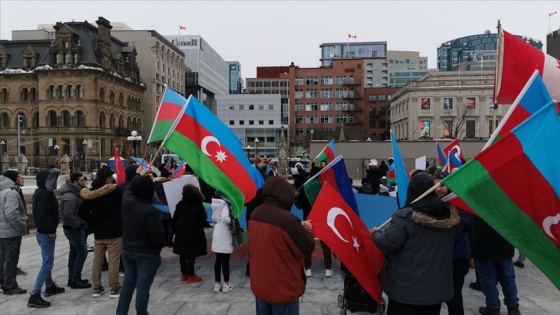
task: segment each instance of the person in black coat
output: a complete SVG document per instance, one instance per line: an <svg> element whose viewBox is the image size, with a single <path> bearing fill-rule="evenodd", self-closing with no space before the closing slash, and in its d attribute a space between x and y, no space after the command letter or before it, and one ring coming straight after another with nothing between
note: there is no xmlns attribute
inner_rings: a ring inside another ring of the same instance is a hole
<svg viewBox="0 0 560 315"><path fill-rule="evenodd" d="M196 257L207 255L207 243L204 229L204 225L207 220L207 215L203 204L204 196L197 187L191 184L183 185L182 199L176 206L171 225L172 228L175 232L175 241L173 245L173 252L180 256L181 281L192 282L200 282L198 281L191 281L200 278L194 273L194 269Z"/></svg>

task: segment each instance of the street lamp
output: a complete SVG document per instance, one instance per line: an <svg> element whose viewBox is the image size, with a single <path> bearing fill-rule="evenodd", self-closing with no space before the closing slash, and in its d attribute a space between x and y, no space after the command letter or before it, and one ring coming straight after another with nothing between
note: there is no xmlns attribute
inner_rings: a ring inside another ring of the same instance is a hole
<svg viewBox="0 0 560 315"><path fill-rule="evenodd" d="M88 143L88 141L84 140L82 143L83 146L82 146L84 161L84 170L87 174L87 162L86 153L87 149L86 151L87 146L86 146Z"/></svg>
<svg viewBox="0 0 560 315"><path fill-rule="evenodd" d="M257 154L258 156L258 145L260 141L259 140L256 136L254 140L255 146L255 162L258 157Z"/></svg>
<svg viewBox="0 0 560 315"><path fill-rule="evenodd" d="M18 158L21 158L21 129L22 115L18 114L17 117L17 146L18 144L17 152ZM21 160L20 161L21 163Z"/></svg>
<svg viewBox="0 0 560 315"><path fill-rule="evenodd" d="M131 156L136 156L136 153L137 147L140 143L142 140L142 136L138 135L137 131L133 131L135 130L131 131L131 135L127 137L127 139L132 146L133 149L132 152Z"/></svg>
<svg viewBox="0 0 560 315"><path fill-rule="evenodd" d="M59 153L60 147L59 148L58 144L55 144L53 148L57 153L56 160L58 168L60 169L60 157Z"/></svg>
<svg viewBox="0 0 560 315"><path fill-rule="evenodd" d="M249 145L248 145L245 147L248 159L250 159L250 150L253 148Z"/></svg>

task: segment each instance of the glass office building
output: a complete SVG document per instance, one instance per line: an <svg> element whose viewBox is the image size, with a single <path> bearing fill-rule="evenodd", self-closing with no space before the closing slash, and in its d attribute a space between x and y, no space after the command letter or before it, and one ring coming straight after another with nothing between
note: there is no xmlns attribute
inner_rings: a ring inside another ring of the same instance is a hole
<svg viewBox="0 0 560 315"><path fill-rule="evenodd" d="M331 65L331 59L374 59L378 58L383 59L387 59L387 42L383 41L384 42L361 42L353 43L349 42L345 43L342 42L338 43L324 43L320 45L321 51L321 64L323 67L327 67Z"/></svg>

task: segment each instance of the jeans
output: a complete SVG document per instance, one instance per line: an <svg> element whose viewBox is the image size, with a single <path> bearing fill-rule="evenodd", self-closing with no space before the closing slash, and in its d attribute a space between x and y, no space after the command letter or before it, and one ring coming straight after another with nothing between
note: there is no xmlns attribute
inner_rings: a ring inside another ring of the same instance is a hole
<svg viewBox="0 0 560 315"><path fill-rule="evenodd" d="M53 267L54 261L55 244L56 236L51 236L47 234L36 232L36 238L41 250L42 264L40 269L32 292L34 293L39 293L44 283L49 286L54 284L51 272Z"/></svg>
<svg viewBox="0 0 560 315"><path fill-rule="evenodd" d="M521 252L520 251L518 257L517 262L524 263L526 260L526 256Z"/></svg>
<svg viewBox="0 0 560 315"><path fill-rule="evenodd" d="M258 298L256 298L256 314L259 315L299 315L299 299L294 302L283 304L272 304Z"/></svg>
<svg viewBox="0 0 560 315"><path fill-rule="evenodd" d="M22 237L18 236L19 237L4 238L0 239L0 285L2 290L6 291L18 288L18 284L16 280L17 272L17 266L19 259Z"/></svg>
<svg viewBox="0 0 560 315"><path fill-rule="evenodd" d="M150 288L153 282L156 273L161 264L161 257L156 255L124 251L123 249L122 254L125 270L125 275L123 285L120 294L116 312L117 315L121 315L128 314L129 307L131 302L134 291L136 288L136 311L138 315L148 314L147 310L150 293Z"/></svg>
<svg viewBox="0 0 560 315"><path fill-rule="evenodd" d="M477 259L476 264L482 291L486 299L486 307L494 309L499 309L500 307L499 292L496 283L499 282L502 288L504 296L504 304L508 306L514 306L518 304L518 293L515 279L515 275L512 258L502 260L490 261Z"/></svg>
<svg viewBox="0 0 560 315"><path fill-rule="evenodd" d="M469 264L470 258L465 257L453 259L453 280L454 294L451 300L446 302L448 309L448 315L464 315L464 310L462 292L465 277L469 270Z"/></svg>
<svg viewBox="0 0 560 315"><path fill-rule="evenodd" d="M81 276L84 264L88 254L86 242L86 238L84 230L80 228L79 230L69 229L64 229L64 233L69 242L70 249L69 254L68 262L68 266L69 282L77 282L82 280Z"/></svg>

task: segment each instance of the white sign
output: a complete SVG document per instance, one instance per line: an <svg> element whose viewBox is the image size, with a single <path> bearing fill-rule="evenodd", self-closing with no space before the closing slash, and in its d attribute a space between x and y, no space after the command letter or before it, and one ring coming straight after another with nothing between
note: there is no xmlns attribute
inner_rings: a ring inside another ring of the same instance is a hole
<svg viewBox="0 0 560 315"><path fill-rule="evenodd" d="M171 215L173 216L177 204L182 200L182 196L183 186L187 184L192 184L196 186L200 189L198 180L195 176L192 175L188 176L182 176L181 178L175 179L171 181L163 183L163 186L166 197Z"/></svg>
<svg viewBox="0 0 560 315"><path fill-rule="evenodd" d="M416 158L415 161L415 169L424 170L426 170L426 156L421 156L423 157Z"/></svg>

